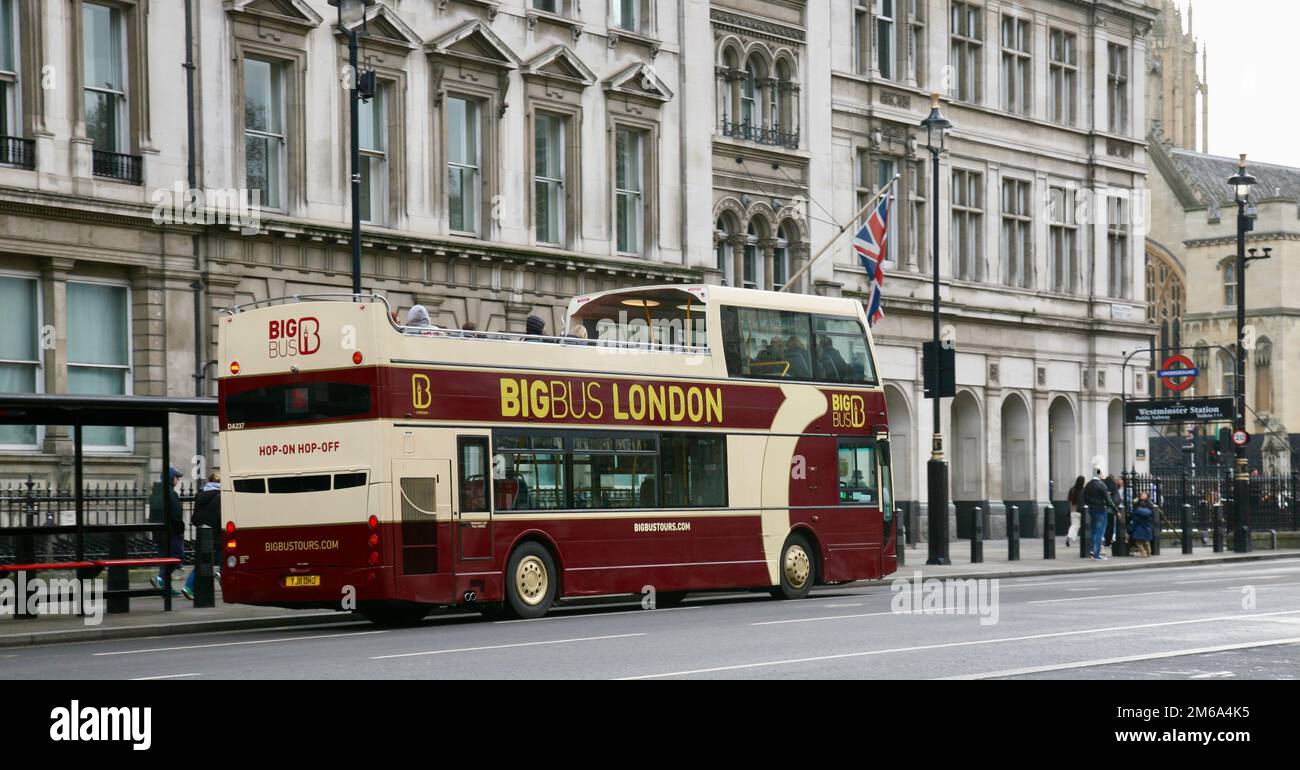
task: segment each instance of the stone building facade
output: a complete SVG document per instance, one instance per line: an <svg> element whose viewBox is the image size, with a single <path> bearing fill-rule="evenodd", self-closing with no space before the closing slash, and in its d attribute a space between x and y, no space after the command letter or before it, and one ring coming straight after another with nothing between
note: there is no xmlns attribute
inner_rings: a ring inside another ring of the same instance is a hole
<svg viewBox="0 0 1300 770"><path fill-rule="evenodd" d="M941 255L946 323L955 330L960 394L942 405L958 509L999 512L1008 502L1040 509L1093 463L1117 469L1143 438L1123 435L1117 419L1120 393L1144 386L1122 367L1125 353L1149 344L1137 190L1145 187L1145 39L1155 13L1147 2L880 0L382 0L368 14L361 58L380 86L363 113L363 285L401 310L424 303L438 325L517 330L535 312L555 331L570 296L624 285L706 282L776 288L789 281L890 176L901 175L883 322L876 327L896 440L898 498L920 510L931 417L919 378L919 343L929 336L930 174L920 122L936 89L956 126L940 169ZM211 393L216 318L233 304L296 293L345 292L350 285L347 45L326 0L215 0L191 3L192 46L185 39L187 2L65 0L14 4L9 122L0 155L0 288L6 296L0 388L41 392ZM0 483L26 478L67 481L70 447L65 434L52 427L0 440ZM847 235L790 288L809 293L866 297L865 273L850 257ZM86 477L94 481L139 478L149 446L98 436ZM172 457L213 456L212 426L178 419L172 429ZM186 53L193 57L194 111L186 109ZM236 204L256 193L257 217Z"/></svg>

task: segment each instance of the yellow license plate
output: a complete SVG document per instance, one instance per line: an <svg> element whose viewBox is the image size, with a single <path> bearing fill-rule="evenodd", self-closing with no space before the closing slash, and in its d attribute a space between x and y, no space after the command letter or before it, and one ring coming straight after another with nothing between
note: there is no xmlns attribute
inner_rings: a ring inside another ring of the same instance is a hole
<svg viewBox="0 0 1300 770"><path fill-rule="evenodd" d="M286 576L285 581L286 587L319 587L321 583L321 577L318 575L303 575L299 576Z"/></svg>

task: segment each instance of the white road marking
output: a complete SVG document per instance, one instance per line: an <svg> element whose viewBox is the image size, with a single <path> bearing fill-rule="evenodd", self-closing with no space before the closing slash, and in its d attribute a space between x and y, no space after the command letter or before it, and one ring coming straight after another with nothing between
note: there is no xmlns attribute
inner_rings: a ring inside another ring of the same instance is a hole
<svg viewBox="0 0 1300 770"><path fill-rule="evenodd" d="M1218 582L1225 582L1239 580L1249 582L1249 580L1264 580L1285 577L1282 575L1272 574L1266 575L1243 575L1228 577L1201 579L1196 580L1174 581L1176 585L1194 584Z"/></svg>
<svg viewBox="0 0 1300 770"><path fill-rule="evenodd" d="M831 616L824 616L807 618L758 622L749 624L752 626L760 626L784 624L812 622L832 620L845 619L901 614L916 614L914 613L895 613L891 611L881 612L865 613Z"/></svg>
<svg viewBox="0 0 1300 770"><path fill-rule="evenodd" d="M540 618L504 620L494 621L495 624L509 624L529 622L548 621L571 619L594 619L636 614L646 612L666 612L703 609L703 606L690 606L688 607L676 607L651 610L639 609L600 613L579 613L548 616Z"/></svg>
<svg viewBox="0 0 1300 770"><path fill-rule="evenodd" d="M215 643L134 650L92 653L93 656L111 656L148 653L156 653L233 646L293 642L320 639L344 639L356 636L387 633L383 630L377 630L339 634L332 634L257 640Z"/></svg>
<svg viewBox="0 0 1300 770"><path fill-rule="evenodd" d="M181 678L201 676L201 673L190 673L186 674L179 674L144 677L130 679L129 681L140 681L157 680Z"/></svg>
<svg viewBox="0 0 1300 770"><path fill-rule="evenodd" d="M1221 671L1219 672L1210 672L1191 676L1190 678L1194 679L1225 678L1235 676L1235 673L1230 671Z"/></svg>
<svg viewBox="0 0 1300 770"><path fill-rule="evenodd" d="M758 662L672 672L623 677L619 680L632 680L660 678L817 662L909 652L1054 638L1172 626L1225 621L1234 621L1300 614L1300 609L1267 613L1245 614L1122 626L1106 627L1008 637L875 650Z"/></svg>
<svg viewBox="0 0 1300 770"><path fill-rule="evenodd" d="M826 608L834 608L851 607L864 606L865 603L861 602L851 602L849 603L833 603L822 605Z"/></svg>
<svg viewBox="0 0 1300 770"><path fill-rule="evenodd" d="M580 642L617 639L646 636L645 633L625 634L552 640L533 642L438 650L377 656L372 656L370 660L377 660L408 657L444 654L482 651Z"/></svg>
<svg viewBox="0 0 1300 770"><path fill-rule="evenodd" d="M1162 595L1176 593L1176 591L1156 591L1152 592L1144 592L1127 594L1109 595L1100 595L1092 596L1030 601L1026 604L1039 604L1069 602L1104 599L1126 598L1143 596Z"/></svg>
<svg viewBox="0 0 1300 770"><path fill-rule="evenodd" d="M1064 664L1058 664L948 677L943 677L944 680L970 680L1003 677L1109 665L1219 652L1300 643L1300 636L1282 639L1232 644L1119 657L1088 660ZM1218 674L1192 676L1191 678L1207 678ZM1219 673L1231 675L1231 671Z"/></svg>

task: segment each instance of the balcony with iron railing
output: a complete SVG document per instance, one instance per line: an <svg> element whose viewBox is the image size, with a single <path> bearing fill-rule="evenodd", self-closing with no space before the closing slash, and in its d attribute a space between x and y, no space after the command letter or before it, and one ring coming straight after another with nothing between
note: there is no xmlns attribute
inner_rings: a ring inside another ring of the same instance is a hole
<svg viewBox="0 0 1300 770"><path fill-rule="evenodd" d="M34 140L20 137L0 136L0 165L29 169L35 169L35 144Z"/></svg>
<svg viewBox="0 0 1300 770"><path fill-rule="evenodd" d="M722 135L728 137L769 145L783 147L789 149L799 149L799 132L783 132L778 124L769 128L745 122L741 123L729 121L724 118L721 124Z"/></svg>
<svg viewBox="0 0 1300 770"><path fill-rule="evenodd" d="M95 149L93 153L93 173L96 176L136 185L142 184L142 160L141 156L106 151Z"/></svg>

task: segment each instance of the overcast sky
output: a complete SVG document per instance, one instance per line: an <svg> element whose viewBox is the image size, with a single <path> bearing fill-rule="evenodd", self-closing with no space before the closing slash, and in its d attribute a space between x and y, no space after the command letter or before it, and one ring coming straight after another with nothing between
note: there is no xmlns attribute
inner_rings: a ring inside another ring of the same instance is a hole
<svg viewBox="0 0 1300 770"><path fill-rule="evenodd" d="M1208 47L1209 123L1209 153L1233 158L1245 151L1249 159L1300 167L1300 84L1297 80L1297 54L1300 50L1300 3L1293 0L1175 0L1184 12L1183 22L1186 28L1188 2L1194 7L1193 32L1201 44Z"/></svg>

